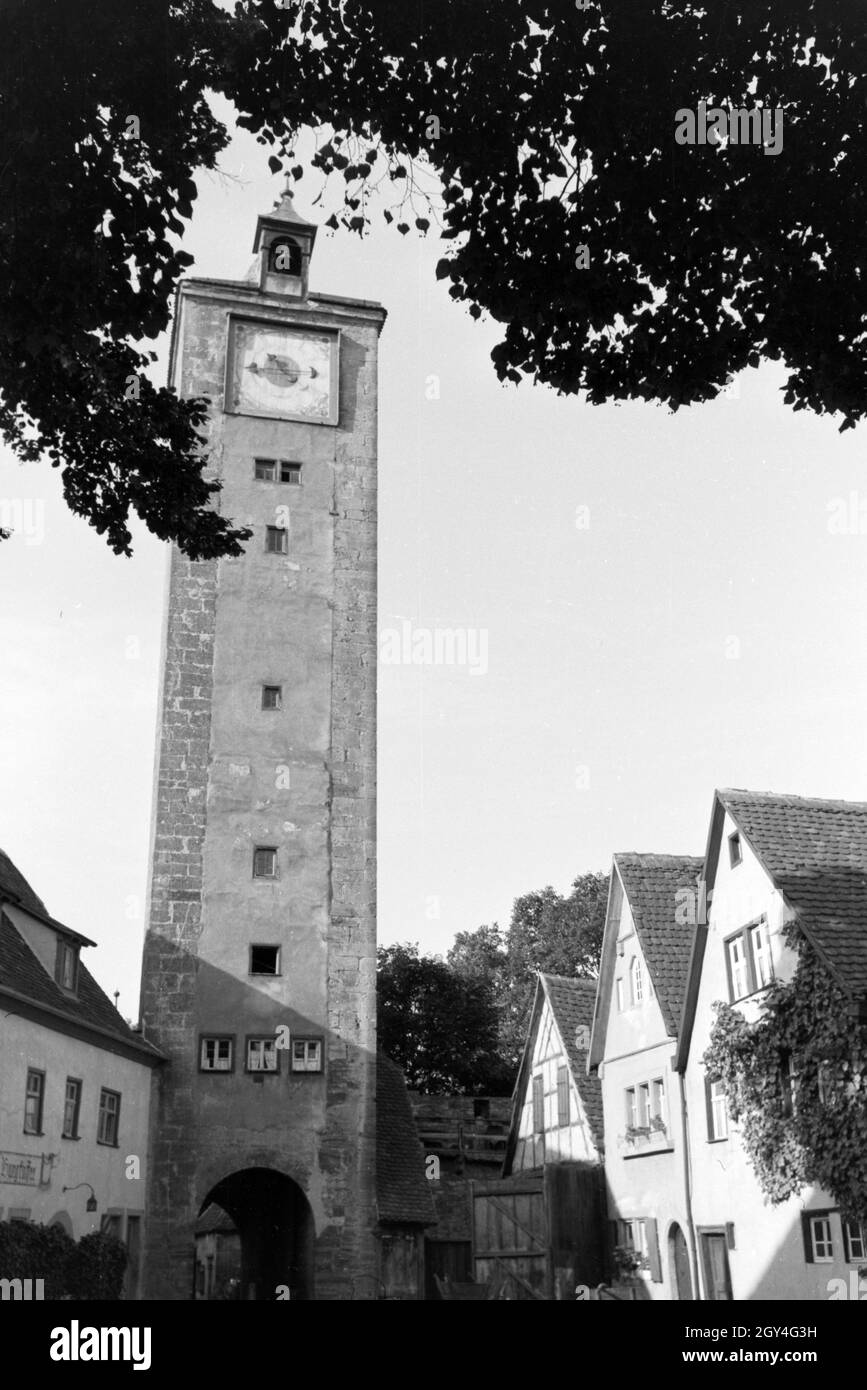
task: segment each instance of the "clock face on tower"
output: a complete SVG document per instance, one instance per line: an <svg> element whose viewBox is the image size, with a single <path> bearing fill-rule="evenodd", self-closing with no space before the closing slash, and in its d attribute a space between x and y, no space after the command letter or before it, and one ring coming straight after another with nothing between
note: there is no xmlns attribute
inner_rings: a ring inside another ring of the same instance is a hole
<svg viewBox="0 0 867 1390"><path fill-rule="evenodd" d="M337 334L309 331L260 322L232 320L227 368L226 407L229 411L330 424L337 423Z"/></svg>

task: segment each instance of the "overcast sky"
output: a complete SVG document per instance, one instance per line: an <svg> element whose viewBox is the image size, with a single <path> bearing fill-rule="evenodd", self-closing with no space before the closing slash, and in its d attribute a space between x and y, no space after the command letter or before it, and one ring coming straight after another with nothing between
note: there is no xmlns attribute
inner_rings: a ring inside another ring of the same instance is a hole
<svg viewBox="0 0 867 1390"><path fill-rule="evenodd" d="M867 490L862 483L864 435L784 407L774 367L742 375L733 396L676 414L643 403L595 408L531 385L500 387L488 357L499 330L453 303L433 270L447 243L399 234L378 222L367 239L320 231L310 272L312 289L379 300L390 314L380 343L380 634L462 628L470 637L465 666L381 664L379 682L379 940L414 940L432 952L446 949L456 931L507 919L515 896L550 883L562 892L581 871L607 869L615 850L703 853L713 787L723 785L857 799L867 799L865 604ZM147 878L159 653L167 549L137 526L134 559L119 558L63 505L58 475L45 466L20 466L7 451L0 456L0 499L22 501L26 533L0 546L0 769L0 842L56 916L100 943L86 962L126 1015L136 1017ZM187 246L196 256L194 275L241 278L249 267L256 215L270 208L282 187L253 138L242 134L222 158L227 177L204 176ZM307 175L297 208L317 221L316 183ZM864 496L864 535L845 518Z"/></svg>

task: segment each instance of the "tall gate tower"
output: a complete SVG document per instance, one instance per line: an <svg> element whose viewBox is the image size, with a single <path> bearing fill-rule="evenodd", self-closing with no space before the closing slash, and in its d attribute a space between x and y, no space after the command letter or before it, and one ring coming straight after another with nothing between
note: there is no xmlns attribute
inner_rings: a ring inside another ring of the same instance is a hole
<svg viewBox="0 0 867 1390"><path fill-rule="evenodd" d="M308 273L317 228L298 217L286 193L271 213L257 218L254 270L245 282L186 279L179 288L169 378L180 396L209 396L208 465L221 481L220 510L254 532L241 557L192 563L173 547L170 565L153 822L152 870L140 1006L145 1035L170 1057L161 1077L147 1171L146 1298L192 1298L195 1222L210 1202L225 1209L241 1235L243 1298L343 1299L372 1296L374 1270L376 513L378 340L386 312L375 303L308 292Z"/></svg>

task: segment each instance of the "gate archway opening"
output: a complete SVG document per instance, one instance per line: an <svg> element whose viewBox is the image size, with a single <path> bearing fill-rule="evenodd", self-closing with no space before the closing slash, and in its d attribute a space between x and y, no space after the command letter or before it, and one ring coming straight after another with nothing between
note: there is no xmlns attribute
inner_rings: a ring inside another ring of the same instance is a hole
<svg viewBox="0 0 867 1390"><path fill-rule="evenodd" d="M217 1297L237 1296L243 1300L270 1301L288 1297L292 1300L312 1300L314 1296L313 1282L314 1224L311 1208L302 1189L288 1176L270 1168L246 1168L231 1174L210 1189L200 1207L200 1217L210 1205L221 1208L231 1220L240 1239L240 1259L239 1288L231 1294L216 1292Z"/></svg>

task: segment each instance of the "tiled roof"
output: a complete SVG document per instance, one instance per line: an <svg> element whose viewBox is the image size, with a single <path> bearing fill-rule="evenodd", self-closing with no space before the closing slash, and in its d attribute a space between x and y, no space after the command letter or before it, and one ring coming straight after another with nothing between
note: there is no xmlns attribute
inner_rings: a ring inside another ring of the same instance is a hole
<svg viewBox="0 0 867 1390"><path fill-rule="evenodd" d="M618 853L614 857L627 896L640 943L669 1034L677 1036L686 987L691 949L695 926L676 922L677 892L687 889L695 892L704 861L699 857L652 854Z"/></svg>
<svg viewBox="0 0 867 1390"><path fill-rule="evenodd" d="M225 1234L237 1234L237 1229L231 1217L220 1207L211 1202L197 1221L195 1227L195 1236L214 1233Z"/></svg>
<svg viewBox="0 0 867 1390"><path fill-rule="evenodd" d="M586 1067L590 1033L592 1029L597 984L595 980L579 979L540 973L540 978L563 1042L573 1079L578 1090L597 1149L602 1153L604 1134L601 1084L597 1077L588 1076ZM587 1045L580 1046L576 1035L578 1028L587 1028Z"/></svg>
<svg viewBox="0 0 867 1390"><path fill-rule="evenodd" d="M48 915L46 907L33 891L28 882L4 852L0 849L0 899L8 898L17 903L22 907L43 916Z"/></svg>
<svg viewBox="0 0 867 1390"><path fill-rule="evenodd" d="M0 988L6 988L34 1003L54 1009L73 1022L98 1027L138 1050L159 1058L162 1054L132 1031L80 960L77 997L73 999L63 991L44 967L6 914L0 910Z"/></svg>
<svg viewBox="0 0 867 1390"><path fill-rule="evenodd" d="M725 788L717 794L777 887L795 910L800 925L844 988L857 996L867 993L867 803L817 799Z"/></svg>
<svg viewBox="0 0 867 1390"><path fill-rule="evenodd" d="M425 1155L419 1140L403 1074L399 1068L381 1052L377 1055L376 1086L376 1188L378 1217L381 1222L402 1225L434 1225L437 1218L425 1170Z"/></svg>

